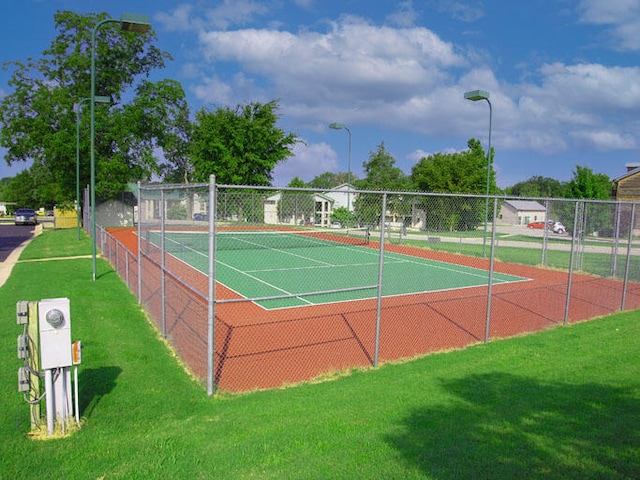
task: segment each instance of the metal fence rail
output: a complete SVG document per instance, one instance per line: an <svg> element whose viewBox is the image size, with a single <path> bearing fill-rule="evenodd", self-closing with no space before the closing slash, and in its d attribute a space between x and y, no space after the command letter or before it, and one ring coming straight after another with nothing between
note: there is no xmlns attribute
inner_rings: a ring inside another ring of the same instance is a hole
<svg viewBox="0 0 640 480"><path fill-rule="evenodd" d="M640 308L640 251L637 244L640 225L636 203L599 201L489 197L489 218L484 218L486 197L477 195L450 195L413 192L374 192L341 188L325 191L220 185L210 184L184 185L138 185L135 229L99 227L97 240L104 257L110 262L190 369L206 383L209 395L218 388L231 391L270 388L306 380L332 372L454 348L584 320L624 310ZM526 203L529 208L513 211L513 205Z"/></svg>

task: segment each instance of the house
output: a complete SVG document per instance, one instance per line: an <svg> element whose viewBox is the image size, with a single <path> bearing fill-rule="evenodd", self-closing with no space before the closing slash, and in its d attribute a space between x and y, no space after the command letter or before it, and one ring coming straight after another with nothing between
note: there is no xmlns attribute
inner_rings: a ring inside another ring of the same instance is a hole
<svg viewBox="0 0 640 480"><path fill-rule="evenodd" d="M312 223L317 226L331 226L331 214L338 208L348 208L350 212L354 210L354 201L357 195L353 191L353 187L345 183L323 192L287 191L278 191L264 200L264 223L269 224L277 224L300 225Z"/></svg>
<svg viewBox="0 0 640 480"><path fill-rule="evenodd" d="M625 165L626 169L626 173L611 180L612 188L612 195L616 200L625 201L640 201L640 163L630 163Z"/></svg>
<svg viewBox="0 0 640 480"><path fill-rule="evenodd" d="M511 225L526 225L531 222L546 222L546 207L536 201L526 200L505 200L502 204L499 216L501 223Z"/></svg>
<svg viewBox="0 0 640 480"><path fill-rule="evenodd" d="M264 224L273 224L302 225L313 223L320 226L328 226L331 222L330 218L333 207L334 200L327 196L319 193L295 191L278 191L264 200Z"/></svg>
<svg viewBox="0 0 640 480"><path fill-rule="evenodd" d="M635 202L640 202L640 163L630 163L625 165L626 169L626 173L611 180L612 192L612 196L616 201ZM630 204L625 204L621 207L620 214L620 221L623 228L630 224L632 215L632 208ZM640 210L637 205L635 210L633 230L634 235L640 234Z"/></svg>

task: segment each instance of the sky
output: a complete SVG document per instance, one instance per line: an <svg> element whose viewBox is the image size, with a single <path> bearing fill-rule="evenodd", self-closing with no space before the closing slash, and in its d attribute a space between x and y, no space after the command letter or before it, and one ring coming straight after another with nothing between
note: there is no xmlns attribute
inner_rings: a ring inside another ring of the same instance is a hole
<svg viewBox="0 0 640 480"><path fill-rule="evenodd" d="M404 172L410 175L412 167L425 155L466 150L469 138L478 138L486 150L490 131L498 183L501 189L538 175L568 182L579 164L614 178L625 173L625 165L640 161L640 0L403 0L194 0L188 1L150 0L3 0L0 11L6 23L0 31L0 61L37 59L55 37L53 14L60 9L79 13L106 12L116 19L126 12L149 15L158 38L157 45L174 57L164 70L155 72L153 80L169 78L179 81L186 92L192 115L198 110L278 100L279 127L300 137L292 157L275 168L273 185L285 187L294 176L308 181L325 172L350 172L362 179L362 165L382 142ZM490 93L490 102L464 100L464 92L480 89ZM21 163L10 167L0 159L0 178L14 175L26 167ZM0 70L0 99L9 93L10 70ZM344 123L349 130L329 129L332 122Z"/></svg>

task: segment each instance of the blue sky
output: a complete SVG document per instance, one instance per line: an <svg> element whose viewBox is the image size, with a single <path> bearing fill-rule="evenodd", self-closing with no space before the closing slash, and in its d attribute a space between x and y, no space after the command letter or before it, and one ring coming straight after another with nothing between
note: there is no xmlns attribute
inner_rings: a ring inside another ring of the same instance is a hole
<svg viewBox="0 0 640 480"><path fill-rule="evenodd" d="M490 92L493 109L492 137L498 185L505 187L538 175L565 181L571 178L576 165L583 165L613 178L625 172L625 163L640 162L640 65L640 3L636 0L481 0L196 0L188 2L161 0L3 0L0 10L6 23L0 31L2 61L38 57L54 37L53 14L58 10L72 10L80 13L105 12L118 19L124 11L150 16L161 48L170 52L175 59L155 77L177 79L186 90L191 110L279 99L280 126L299 135L306 142L295 147L295 156L276 168L274 185L286 185L295 175L307 181L326 171L348 171L348 133L327 128L332 121L346 124L352 133L351 170L362 177L362 164L382 141L405 173L425 154L464 150L470 137L479 138L486 149L489 130L489 104L464 100L464 91L480 89ZM25 167L21 164L9 168L4 160L0 162L0 177L13 175ZM8 71L0 71L0 97L10 92Z"/></svg>

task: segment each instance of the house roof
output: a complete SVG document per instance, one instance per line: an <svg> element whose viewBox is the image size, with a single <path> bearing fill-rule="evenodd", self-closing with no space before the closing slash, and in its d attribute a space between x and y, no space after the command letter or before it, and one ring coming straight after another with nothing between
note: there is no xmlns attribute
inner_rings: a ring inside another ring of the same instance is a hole
<svg viewBox="0 0 640 480"><path fill-rule="evenodd" d="M521 211L546 211L546 208L537 201L523 200L506 200L504 203L509 205L516 210Z"/></svg>
<svg viewBox="0 0 640 480"><path fill-rule="evenodd" d="M611 182L618 182L632 176L637 174L640 173L640 167L639 167L632 170L626 172L622 175L612 179Z"/></svg>

